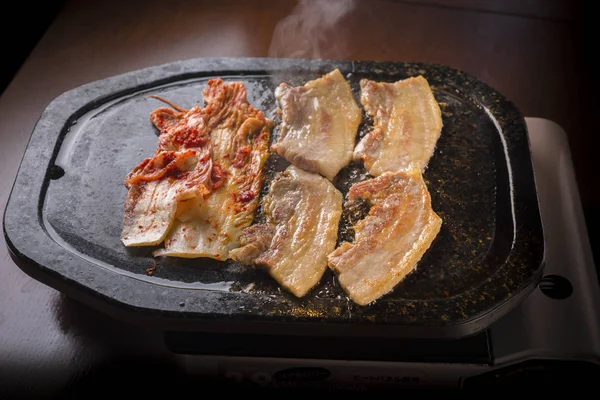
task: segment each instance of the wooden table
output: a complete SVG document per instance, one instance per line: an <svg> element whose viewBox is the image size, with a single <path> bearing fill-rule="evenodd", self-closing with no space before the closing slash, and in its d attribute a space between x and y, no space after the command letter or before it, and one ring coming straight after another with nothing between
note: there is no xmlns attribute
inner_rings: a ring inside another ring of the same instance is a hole
<svg viewBox="0 0 600 400"><path fill-rule="evenodd" d="M450 0L408 1L361 1L352 10L295 8L295 1L92 1L74 0L68 2L0 99L0 205L4 207L32 128L46 105L62 92L91 81L149 66L187 58L222 56L288 56L370 60L436 62L462 69L489 83L515 102L524 115L551 119L563 126L569 135L584 208L590 213L597 212L598 196L592 188L595 182L592 152L597 149L596 128L599 120L594 97L597 79L592 73L593 65L584 52L582 6L565 1L503 1ZM177 375L168 366L171 359L163 345L161 334L115 321L67 298L30 278L14 266L2 241L0 245L0 396L18 393L57 393L65 388L78 393L112 393L110 387L119 381L152 382L155 378L163 381ZM115 367L117 374L109 378L106 372Z"/></svg>

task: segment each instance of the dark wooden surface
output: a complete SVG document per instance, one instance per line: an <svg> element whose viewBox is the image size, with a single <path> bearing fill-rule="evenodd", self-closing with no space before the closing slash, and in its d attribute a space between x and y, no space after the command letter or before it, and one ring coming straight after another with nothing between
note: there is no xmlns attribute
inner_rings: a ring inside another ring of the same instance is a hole
<svg viewBox="0 0 600 400"><path fill-rule="evenodd" d="M368 60L436 62L462 69L489 83L515 102L526 116L549 118L560 124L568 132L584 208L588 216L597 216L598 202L592 152L597 149L597 78L595 65L585 50L594 47L586 41L586 10L583 2L540 0L493 0L361 1L350 11L342 15L333 9L318 11L303 9L284 20L294 9L295 1L93 1L69 0L0 98L0 207L4 207L29 136L38 117L48 103L62 92L91 81L149 66L187 58L215 56L289 56ZM168 367L172 361L162 343L160 334L112 320L70 300L25 275L10 259L4 243L0 238L0 399L15 394L65 393L110 393L109 386L132 378L141 382L159 374L175 374ZM118 374L109 378L107 373L112 367Z"/></svg>

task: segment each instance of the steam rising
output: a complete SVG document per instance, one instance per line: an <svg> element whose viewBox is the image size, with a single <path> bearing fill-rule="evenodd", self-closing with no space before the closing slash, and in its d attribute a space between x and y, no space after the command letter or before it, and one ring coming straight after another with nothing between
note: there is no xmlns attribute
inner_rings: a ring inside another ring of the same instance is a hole
<svg viewBox="0 0 600 400"><path fill-rule="evenodd" d="M355 0L301 0L290 15L280 21L275 28L268 55L277 58L307 58L318 59L322 58L335 59L342 59L346 51L346 45L343 40L344 36L336 29L343 17L352 11L355 7Z"/></svg>

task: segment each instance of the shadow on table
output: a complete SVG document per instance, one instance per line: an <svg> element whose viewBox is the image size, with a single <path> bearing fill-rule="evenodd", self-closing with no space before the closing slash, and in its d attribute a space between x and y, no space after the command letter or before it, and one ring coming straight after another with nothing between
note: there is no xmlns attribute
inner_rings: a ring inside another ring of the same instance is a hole
<svg viewBox="0 0 600 400"><path fill-rule="evenodd" d="M167 351L163 344L162 331L145 328L127 323L121 320L117 320L71 298L63 294L58 299L53 307L61 332L77 341L83 346L92 346L96 349L100 349L108 353L131 354L145 354L164 355Z"/></svg>
<svg viewBox="0 0 600 400"><path fill-rule="evenodd" d="M156 388L164 382L176 382L184 375L174 362L173 358L164 346L161 331L147 329L114 319L92 308L61 294L53 308L62 333L70 337L72 350L74 353L73 360L76 374L60 397L73 398L91 398L113 396L117 394L130 393L138 396L155 394Z"/></svg>

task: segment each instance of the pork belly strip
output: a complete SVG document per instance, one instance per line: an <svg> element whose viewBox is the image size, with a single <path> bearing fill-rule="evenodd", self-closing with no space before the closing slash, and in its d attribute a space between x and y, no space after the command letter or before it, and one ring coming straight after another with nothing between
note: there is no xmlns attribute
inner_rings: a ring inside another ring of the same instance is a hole
<svg viewBox="0 0 600 400"><path fill-rule="evenodd" d="M383 83L365 79L361 80L361 101L368 115L372 117L374 122L374 128L369 132L361 140L354 150L354 159L363 161L365 167L371 175L376 176L380 175L387 171L391 172L416 170L423 171L433 154L437 141L441 134L442 126L441 111L426 79L422 75L398 81L394 83Z"/></svg>
<svg viewBox="0 0 600 400"><path fill-rule="evenodd" d="M248 103L245 85L240 82L224 83L220 78L208 81L208 87L204 92L205 107L202 114L205 128L208 133L211 157L213 167L212 176L218 178L219 186L213 185L208 193L178 203L177 217L165 240L165 247L154 252L154 256L199 257L208 257L220 260L227 260L231 249L239 246L239 238L243 230L252 223L263 181L263 168L268 156L268 146L272 124L263 113Z"/></svg>
<svg viewBox="0 0 600 400"><path fill-rule="evenodd" d="M349 84L337 69L317 79L308 82L303 86L293 87L283 82L274 92L282 111L282 122L279 136L270 149L292 164L306 171L319 173L332 181L339 171L351 161L358 127L361 121L361 111L354 100Z"/></svg>
<svg viewBox="0 0 600 400"><path fill-rule="evenodd" d="M269 193L263 200L263 210L267 217L266 224L252 226L246 229L241 239L242 247L231 251L230 254L233 259L246 264L257 264L267 267L271 276L285 288L298 297L302 297L314 286L318 283L327 267L327 255L333 251L337 240L338 226L342 211L342 195L328 180L316 174L304 171L294 166L289 166L286 170L278 175L271 185Z"/></svg>
<svg viewBox="0 0 600 400"><path fill-rule="evenodd" d="M419 171L388 173L387 172L376 178L361 182L351 187L348 196L350 201L359 199L366 200L371 206L368 216L356 224L354 243L345 242L328 256L328 264L337 274L339 282L351 299L359 305L366 305L388 293L409 273L414 269L439 232L442 222L441 218L433 211L429 194Z"/></svg>

